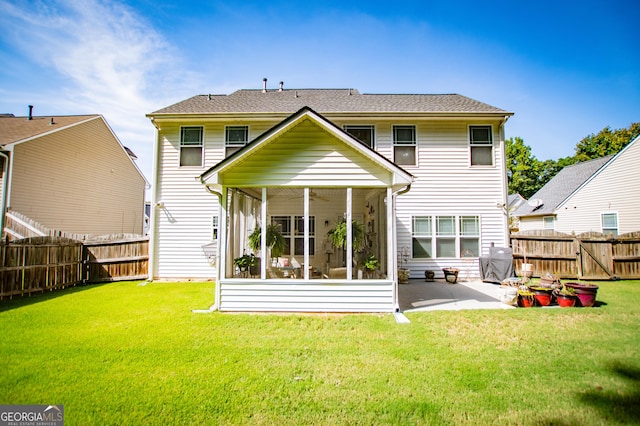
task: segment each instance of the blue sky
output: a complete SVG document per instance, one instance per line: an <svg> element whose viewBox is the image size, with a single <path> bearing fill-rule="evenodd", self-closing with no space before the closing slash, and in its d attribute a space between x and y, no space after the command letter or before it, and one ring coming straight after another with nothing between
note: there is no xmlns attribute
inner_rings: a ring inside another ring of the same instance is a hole
<svg viewBox="0 0 640 426"><path fill-rule="evenodd" d="M275 1L67 0L0 1L0 113L26 114L31 103L36 115L103 114L121 141L138 155L140 168L150 181L154 130L145 114L200 93L230 93L241 88L261 88L263 76L274 89L282 79L286 88L355 88L365 93L458 93L516 113L506 125L506 137L521 136L539 160L556 159L573 154L577 141L608 126L620 129L640 120L640 33L637 26L640 4L637 0L508 2L504 1L325 1L321 2Z"/></svg>

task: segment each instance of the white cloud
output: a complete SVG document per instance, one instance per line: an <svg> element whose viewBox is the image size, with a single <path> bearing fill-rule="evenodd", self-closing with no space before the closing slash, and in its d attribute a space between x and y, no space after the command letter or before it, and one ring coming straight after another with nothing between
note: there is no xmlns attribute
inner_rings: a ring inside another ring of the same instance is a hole
<svg viewBox="0 0 640 426"><path fill-rule="evenodd" d="M55 90L57 111L50 111L54 114L75 114L98 113L104 115L123 144L130 147L139 157L138 165L150 181L151 175L153 128L145 114L168 104L167 99L181 98L187 89L186 82L198 81L199 77L174 68L180 55L151 24L133 9L121 3L97 0L77 0L9 2L0 0L0 25L5 28L5 36L19 53L40 67L42 79L55 81L63 87ZM5 96L11 96L12 88L4 88ZM23 97L26 88L14 88L20 91Z"/></svg>

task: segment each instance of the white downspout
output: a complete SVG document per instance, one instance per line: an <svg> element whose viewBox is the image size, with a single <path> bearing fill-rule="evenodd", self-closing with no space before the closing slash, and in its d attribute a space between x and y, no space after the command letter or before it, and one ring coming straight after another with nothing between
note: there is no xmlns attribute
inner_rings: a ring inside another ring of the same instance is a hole
<svg viewBox="0 0 640 426"><path fill-rule="evenodd" d="M152 178L151 207L149 222L149 253L148 276L148 281L153 281L156 268L158 263L156 246L157 242L157 231L156 227L158 222L156 218L160 210L158 197L159 187L159 169L160 165L159 152L159 134L157 124L152 121L155 131L155 140L153 150Z"/></svg>
<svg viewBox="0 0 640 426"><path fill-rule="evenodd" d="M391 241L392 243L392 249L388 254L388 264L390 265L391 269L389 274L394 283L393 300L395 313L400 311L399 302L399 297L397 269L398 267L397 263L398 247L397 235L396 204L395 200L397 196L407 193L411 188L411 183L404 188L393 193L391 187L387 187L387 216L389 219L387 222L387 233L392 235Z"/></svg>
<svg viewBox="0 0 640 426"><path fill-rule="evenodd" d="M503 201L506 211L504 230L505 239L503 247L509 247L510 245L509 211L508 196L508 183L506 169L506 147L505 134L504 127L510 116L505 116L504 121L502 121L500 127L501 149L502 162L503 188Z"/></svg>

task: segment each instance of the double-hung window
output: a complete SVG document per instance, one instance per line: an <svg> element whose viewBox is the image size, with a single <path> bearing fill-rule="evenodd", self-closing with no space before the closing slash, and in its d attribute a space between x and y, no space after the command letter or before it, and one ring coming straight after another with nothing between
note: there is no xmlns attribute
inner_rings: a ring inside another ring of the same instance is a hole
<svg viewBox="0 0 640 426"><path fill-rule="evenodd" d="M394 162L399 165L417 165L416 144L416 128L412 125L399 125L393 127Z"/></svg>
<svg viewBox="0 0 640 426"><path fill-rule="evenodd" d="M412 231L412 258L432 258L432 216L413 216Z"/></svg>
<svg viewBox="0 0 640 426"><path fill-rule="evenodd" d="M271 216L271 223L279 227L279 229L285 241L285 248L283 254L285 255L304 256L304 216L279 216ZM312 257L315 253L315 216L309 216L309 253Z"/></svg>
<svg viewBox="0 0 640 426"><path fill-rule="evenodd" d="M493 165L493 149L492 126L470 126L469 130L470 134L470 150L471 166L476 166L485 165L489 166Z"/></svg>
<svg viewBox="0 0 640 426"><path fill-rule="evenodd" d="M197 127L182 127L180 135L180 166L195 166L202 167L203 163L203 127Z"/></svg>
<svg viewBox="0 0 640 426"><path fill-rule="evenodd" d="M611 234L617 237L618 233L618 217L617 213L602 213L601 216L602 232L605 234Z"/></svg>
<svg viewBox="0 0 640 426"><path fill-rule="evenodd" d="M294 255L299 256L304 256L304 216L294 216ZM315 217L310 215L309 220L309 255L311 256L315 255Z"/></svg>
<svg viewBox="0 0 640 426"><path fill-rule="evenodd" d="M248 126L227 126L225 129L225 158L231 155L242 148L248 141Z"/></svg>
<svg viewBox="0 0 640 426"><path fill-rule="evenodd" d="M344 130L351 135L370 148L375 149L375 135L374 126L366 125L345 125Z"/></svg>
<svg viewBox="0 0 640 426"><path fill-rule="evenodd" d="M436 216L436 255L438 258L447 257L456 257L456 237L455 216Z"/></svg>
<svg viewBox="0 0 640 426"><path fill-rule="evenodd" d="M446 216L413 216L412 221L412 258L416 259L427 258L447 258L470 257L479 257L480 251L480 216L460 216L448 215Z"/></svg>
<svg viewBox="0 0 640 426"><path fill-rule="evenodd" d="M461 257L479 257L480 253L479 243L480 239L480 231L479 216L462 216L459 218L460 228L460 240L459 244Z"/></svg>

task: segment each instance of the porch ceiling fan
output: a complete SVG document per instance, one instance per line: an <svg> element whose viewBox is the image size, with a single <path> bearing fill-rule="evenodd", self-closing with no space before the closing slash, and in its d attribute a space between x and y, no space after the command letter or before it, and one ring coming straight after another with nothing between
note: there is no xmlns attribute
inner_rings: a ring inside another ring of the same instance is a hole
<svg viewBox="0 0 640 426"><path fill-rule="evenodd" d="M319 195L315 192L312 189L309 193L309 199L313 201L318 200L326 202L330 201L330 199ZM301 196L291 197L294 199L299 199L304 198L304 195L299 195Z"/></svg>

